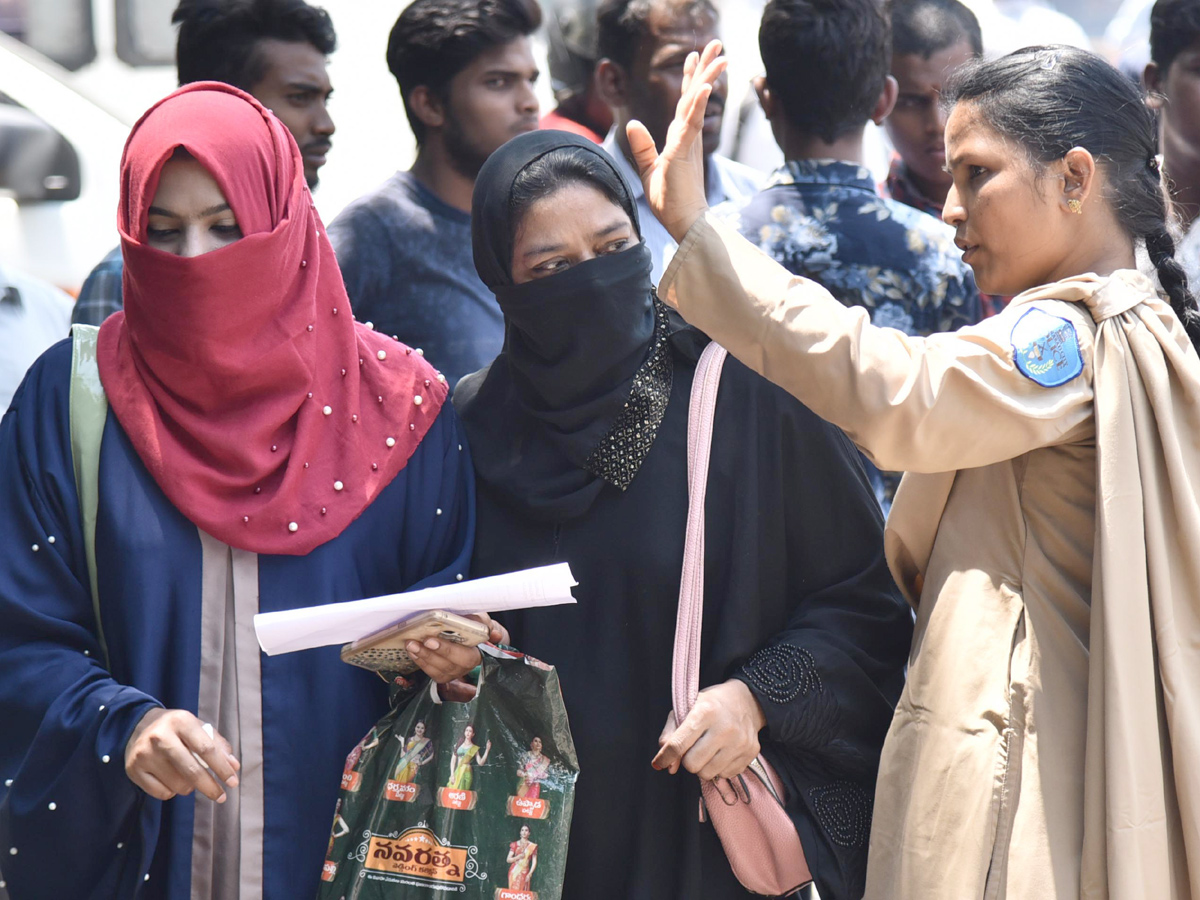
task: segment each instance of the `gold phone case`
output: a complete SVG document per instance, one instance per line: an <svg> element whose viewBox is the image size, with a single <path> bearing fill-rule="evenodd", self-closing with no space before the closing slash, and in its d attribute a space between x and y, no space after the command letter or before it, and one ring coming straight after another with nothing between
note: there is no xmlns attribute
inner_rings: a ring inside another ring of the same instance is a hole
<svg viewBox="0 0 1200 900"><path fill-rule="evenodd" d="M422 642L432 637L464 645L475 646L488 640L489 628L478 621L440 610L421 613L396 623L375 633L343 646L340 653L341 661L373 671L405 674L415 671L418 667L404 647L408 641Z"/></svg>

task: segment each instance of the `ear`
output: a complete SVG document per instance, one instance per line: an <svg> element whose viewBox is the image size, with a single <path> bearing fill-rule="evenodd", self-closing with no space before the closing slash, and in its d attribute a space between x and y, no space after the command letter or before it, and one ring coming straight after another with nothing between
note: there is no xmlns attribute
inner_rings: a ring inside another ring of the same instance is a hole
<svg viewBox="0 0 1200 900"><path fill-rule="evenodd" d="M1164 73L1156 62L1151 61L1145 67L1142 79L1148 94L1146 101L1148 106L1153 109L1161 109L1163 105L1164 81Z"/></svg>
<svg viewBox="0 0 1200 900"><path fill-rule="evenodd" d="M626 74L622 67L608 58L603 58L597 63L595 71L595 82L597 90L601 98L610 108L614 110L628 106L628 86Z"/></svg>
<svg viewBox="0 0 1200 900"><path fill-rule="evenodd" d="M894 108L898 95L898 83L894 76L889 74L885 78L884 84L875 107L872 112L870 118L877 125L881 125Z"/></svg>
<svg viewBox="0 0 1200 900"><path fill-rule="evenodd" d="M421 85L414 88L408 96L408 106L416 117L429 129L439 129L444 126L446 117L444 104L439 96L427 86Z"/></svg>
<svg viewBox="0 0 1200 900"><path fill-rule="evenodd" d="M770 89L765 75L760 75L750 80L764 114L768 121L772 120L779 111L779 104Z"/></svg>
<svg viewBox="0 0 1200 900"><path fill-rule="evenodd" d="M1096 161L1089 151L1081 147L1074 147L1062 159L1062 207L1064 211L1070 211L1067 205L1070 200L1076 200L1085 207L1089 198L1098 196L1097 190L1098 184Z"/></svg>

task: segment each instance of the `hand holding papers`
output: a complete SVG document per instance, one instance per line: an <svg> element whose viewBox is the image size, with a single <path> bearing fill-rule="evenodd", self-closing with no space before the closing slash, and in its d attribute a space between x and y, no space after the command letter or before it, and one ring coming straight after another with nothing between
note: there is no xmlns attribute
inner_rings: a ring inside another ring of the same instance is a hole
<svg viewBox="0 0 1200 900"><path fill-rule="evenodd" d="M464 614L550 606L575 602L570 590L576 584L566 563L553 565L405 593L347 602L255 615L254 620L256 634L264 653L271 655L355 641L415 614L435 609Z"/></svg>

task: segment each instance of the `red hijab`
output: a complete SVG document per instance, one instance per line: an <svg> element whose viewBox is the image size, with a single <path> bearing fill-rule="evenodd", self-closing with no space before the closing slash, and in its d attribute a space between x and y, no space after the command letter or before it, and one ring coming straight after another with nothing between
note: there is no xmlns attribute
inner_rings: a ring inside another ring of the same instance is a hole
<svg viewBox="0 0 1200 900"><path fill-rule="evenodd" d="M145 466L170 501L195 525L227 544L259 553L301 555L339 535L402 469L433 422L449 391L443 378L415 352L354 322L335 256L308 192L298 148L288 130L251 96L221 83L196 83L181 88L151 108L133 128L122 157L119 223L124 261L124 312L111 316L99 330L99 372L111 407ZM227 200L245 237L225 247L193 258L181 258L146 246L148 213L163 165L182 146L211 172Z"/></svg>

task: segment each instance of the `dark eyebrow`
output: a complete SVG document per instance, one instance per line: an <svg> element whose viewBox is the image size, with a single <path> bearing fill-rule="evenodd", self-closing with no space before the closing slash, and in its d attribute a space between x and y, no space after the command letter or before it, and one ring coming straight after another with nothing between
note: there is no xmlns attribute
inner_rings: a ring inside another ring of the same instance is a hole
<svg viewBox="0 0 1200 900"><path fill-rule="evenodd" d="M592 235L593 239L606 237L614 232L619 230L629 224L628 220L617 220L597 231ZM543 254L561 251L566 246L562 243L553 245L543 245L532 248L524 254L525 258Z"/></svg>
<svg viewBox="0 0 1200 900"><path fill-rule="evenodd" d="M230 210L229 203L223 203L208 208L200 212L198 217L206 217ZM150 206L148 210L148 215L156 215L171 218L181 218L178 214L155 206Z"/></svg>

